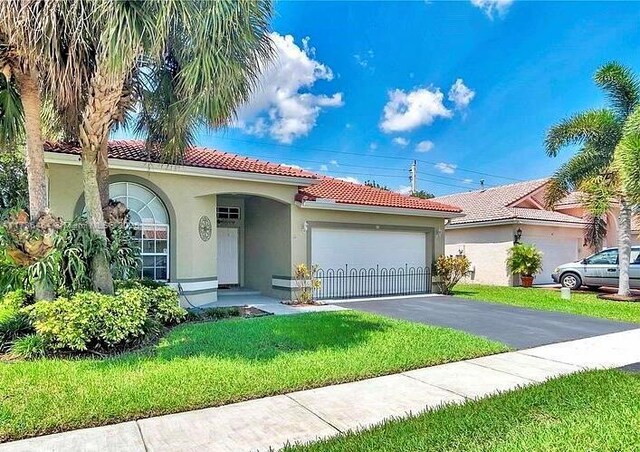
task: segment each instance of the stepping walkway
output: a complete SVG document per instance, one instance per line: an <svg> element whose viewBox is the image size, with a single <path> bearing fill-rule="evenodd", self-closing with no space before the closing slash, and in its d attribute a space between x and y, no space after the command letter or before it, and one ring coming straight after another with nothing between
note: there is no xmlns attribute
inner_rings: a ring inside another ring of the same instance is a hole
<svg viewBox="0 0 640 452"><path fill-rule="evenodd" d="M219 407L138 420L109 426L86 429L40 437L0 445L0 452L43 450L50 451L117 451L122 452L207 450L212 451L244 451L278 449L287 443L306 442L339 434L348 430L369 427L391 417L402 417L453 403L458 403L542 382L547 379L588 369L617 368L640 362L640 329L621 332L441 365L360 381L253 400Z"/></svg>

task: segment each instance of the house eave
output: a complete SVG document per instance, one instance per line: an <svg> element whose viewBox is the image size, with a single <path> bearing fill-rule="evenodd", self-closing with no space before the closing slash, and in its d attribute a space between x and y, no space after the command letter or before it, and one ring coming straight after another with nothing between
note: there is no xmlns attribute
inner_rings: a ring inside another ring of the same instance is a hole
<svg viewBox="0 0 640 452"><path fill-rule="evenodd" d="M587 224L583 223L578 223L564 222L553 220L537 220L514 218L507 219L503 219L452 224L447 224L445 229L460 229L482 227L510 225L526 225L549 226L553 226L565 228L582 229Z"/></svg>
<svg viewBox="0 0 640 452"><path fill-rule="evenodd" d="M223 179L229 179L297 186L309 186L319 183L320 179L273 175L258 173L186 166L182 165L169 165L147 162L109 158L109 168L120 170L142 171L149 172ZM54 152L45 152L45 162L51 164L73 165L80 166L81 162L80 156L73 154L65 154Z"/></svg>
<svg viewBox="0 0 640 452"><path fill-rule="evenodd" d="M463 217L464 213L449 212L445 211L416 209L376 206L353 204L334 202L321 202L309 200L295 202L299 207L307 209L314 209L340 211L346 211L367 213L386 214L395 215L414 216L449 219Z"/></svg>

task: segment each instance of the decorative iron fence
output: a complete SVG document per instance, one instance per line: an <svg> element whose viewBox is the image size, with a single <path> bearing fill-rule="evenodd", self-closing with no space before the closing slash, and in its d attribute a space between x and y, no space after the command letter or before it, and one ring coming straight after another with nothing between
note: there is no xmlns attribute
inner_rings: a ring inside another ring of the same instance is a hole
<svg viewBox="0 0 640 452"><path fill-rule="evenodd" d="M314 298L319 299L351 298L421 294L431 293L432 287L431 269L424 267L414 267L407 264L403 267L393 268L382 268L378 266L371 268L352 268L347 265L337 269L318 269L316 276L321 282L320 288L314 291Z"/></svg>

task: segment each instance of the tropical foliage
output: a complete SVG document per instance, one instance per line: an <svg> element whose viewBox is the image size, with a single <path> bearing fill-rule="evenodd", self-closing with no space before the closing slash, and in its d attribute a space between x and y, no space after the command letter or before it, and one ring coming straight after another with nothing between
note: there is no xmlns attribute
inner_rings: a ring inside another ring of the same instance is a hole
<svg viewBox="0 0 640 452"><path fill-rule="evenodd" d="M294 279L296 284L294 300L296 304L309 304L314 302L314 292L321 288L321 281L317 275L319 269L318 265L307 266L306 264L297 264L294 269Z"/></svg>
<svg viewBox="0 0 640 452"><path fill-rule="evenodd" d="M88 225L94 234L104 239L103 210L108 201L107 141L114 124L136 119L135 129L148 139L149 151L160 153L167 162L179 162L186 147L192 143L194 131L199 126L219 126L230 121L239 105L248 100L260 73L271 55L271 44L268 33L272 9L270 1L144 1L78 0L31 2L9 0L0 4L0 62L7 86L16 88L10 93L19 93L21 110L13 108L14 116L5 115L6 123L20 126L19 117L25 125L27 154L30 162L29 181L32 219L37 220L44 207L44 176L40 116L42 105L50 102L67 139L77 139L82 147L83 181ZM94 288L108 294L114 291L106 252L95 253L91 263Z"/></svg>
<svg viewBox="0 0 640 452"><path fill-rule="evenodd" d="M468 258L463 253L455 256L451 255L450 256L442 255L437 258L435 265L435 274L440 278L438 285L442 294L449 295L453 294L453 289L456 285L470 270L471 264Z"/></svg>
<svg viewBox="0 0 640 452"><path fill-rule="evenodd" d="M180 307L177 292L168 286L151 288L139 283L132 288L120 289L113 296L90 291L80 292L68 297L60 297L51 301L43 300L32 303L23 291L12 292L5 295L0 304L0 352L10 352L14 357L35 358L42 355L90 351L95 352L107 352L137 345L160 334L165 326L179 323L186 318L186 311Z"/></svg>
<svg viewBox="0 0 640 452"><path fill-rule="evenodd" d="M620 255L620 272L619 295L629 295L629 271L631 248L631 218L634 205L640 200L633 197L633 186L638 184L636 179L632 181L638 170L633 165L636 160L633 143L640 142L637 137L640 113L635 113L640 102L640 83L631 70L615 62L604 65L595 73L595 83L606 92L609 101L607 108L586 111L567 118L551 128L547 133L545 144L547 154L554 157L565 147L578 146L577 152L555 172L548 187L546 202L551 207L572 190L582 192L580 201L589 213L589 220L585 237L588 243L597 248L601 246L604 234L604 216L612 211L614 201L620 211L618 223Z"/></svg>
<svg viewBox="0 0 640 452"><path fill-rule="evenodd" d="M519 243L509 249L508 256L506 261L507 267L512 274L523 276L532 277L539 273L542 269L542 263L543 253L538 250L533 244Z"/></svg>
<svg viewBox="0 0 640 452"><path fill-rule="evenodd" d="M4 151L0 150L0 220L4 220L11 211L26 209L29 201L28 188L26 174L26 170L22 156L15 152Z"/></svg>

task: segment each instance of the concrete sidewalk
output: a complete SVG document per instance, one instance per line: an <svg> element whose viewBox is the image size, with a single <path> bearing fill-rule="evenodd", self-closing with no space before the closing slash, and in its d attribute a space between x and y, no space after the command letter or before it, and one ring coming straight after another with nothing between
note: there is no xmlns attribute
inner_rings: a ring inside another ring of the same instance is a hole
<svg viewBox="0 0 640 452"><path fill-rule="evenodd" d="M492 394L542 382L550 378L589 369L622 367L640 361L640 329L626 331L431 367L350 383L297 392L218 407L145 419L108 426L67 432L0 445L0 452L29 451L182 451L192 450L231 451L278 449L288 442L305 442L335 435L348 430L365 428L391 417L401 417L444 405L487 396Z"/></svg>

